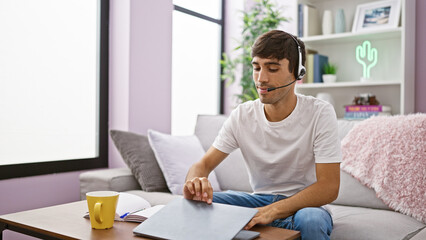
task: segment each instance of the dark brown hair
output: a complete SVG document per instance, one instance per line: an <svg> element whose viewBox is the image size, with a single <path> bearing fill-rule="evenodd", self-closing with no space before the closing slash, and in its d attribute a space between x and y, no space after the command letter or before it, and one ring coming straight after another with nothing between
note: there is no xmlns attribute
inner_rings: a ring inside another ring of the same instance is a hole
<svg viewBox="0 0 426 240"><path fill-rule="evenodd" d="M301 48L302 58L302 65L305 65L305 46L303 42L293 35L294 40L290 34L280 30L273 30L259 36L256 40L252 47L252 58L256 57L265 58L274 58L280 60L285 59L289 60L289 71L294 74L297 79L299 55L298 47L295 41L296 38Z"/></svg>

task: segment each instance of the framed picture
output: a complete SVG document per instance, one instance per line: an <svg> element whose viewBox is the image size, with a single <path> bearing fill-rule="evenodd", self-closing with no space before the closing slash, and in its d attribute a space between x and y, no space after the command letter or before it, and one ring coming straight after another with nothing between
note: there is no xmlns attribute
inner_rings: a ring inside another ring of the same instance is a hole
<svg viewBox="0 0 426 240"><path fill-rule="evenodd" d="M380 1L363 4L358 5L355 14L354 22L353 23L352 32L360 32L384 29L394 28L398 27L400 15L401 4L400 0L383 0L385 1Z"/></svg>

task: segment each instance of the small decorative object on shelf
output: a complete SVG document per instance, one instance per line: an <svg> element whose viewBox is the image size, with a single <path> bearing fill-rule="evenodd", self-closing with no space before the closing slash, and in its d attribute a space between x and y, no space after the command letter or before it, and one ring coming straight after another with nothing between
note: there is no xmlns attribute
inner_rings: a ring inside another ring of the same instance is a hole
<svg viewBox="0 0 426 240"><path fill-rule="evenodd" d="M360 94L359 96L355 96L354 101L353 99L352 105L345 106L345 113L344 118L351 120L359 120L366 119L373 116L384 115L391 115L391 106L385 106L381 105L374 95L368 94Z"/></svg>
<svg viewBox="0 0 426 240"><path fill-rule="evenodd" d="M363 77L361 77L361 82L364 82L371 81L370 75L370 71L372 67L374 67L377 63L378 56L378 52L376 48L372 48L371 46L371 42L369 41L365 41L361 44L363 45L358 45L356 48L356 59L363 67Z"/></svg>
<svg viewBox="0 0 426 240"><path fill-rule="evenodd" d="M354 97L354 99L352 103L352 105L379 105L379 101L376 98L376 96L369 93L365 93Z"/></svg>
<svg viewBox="0 0 426 240"><path fill-rule="evenodd" d="M331 83L336 82L337 76L336 78L337 66L335 65L330 63L326 63L323 68L323 73L322 78L323 76L323 82L326 83Z"/></svg>
<svg viewBox="0 0 426 240"><path fill-rule="evenodd" d="M340 8L336 11L335 20L335 33L342 33L346 31L346 23L345 19L344 10Z"/></svg>
<svg viewBox="0 0 426 240"><path fill-rule="evenodd" d="M377 1L358 5L355 14L352 30L352 32L359 32L372 31L376 30L394 28L398 27L401 11L401 0L384 0L382 1Z"/></svg>
<svg viewBox="0 0 426 240"><path fill-rule="evenodd" d="M322 25L322 29L323 35L332 34L333 32L333 23L332 14L331 10L325 10L323 14Z"/></svg>

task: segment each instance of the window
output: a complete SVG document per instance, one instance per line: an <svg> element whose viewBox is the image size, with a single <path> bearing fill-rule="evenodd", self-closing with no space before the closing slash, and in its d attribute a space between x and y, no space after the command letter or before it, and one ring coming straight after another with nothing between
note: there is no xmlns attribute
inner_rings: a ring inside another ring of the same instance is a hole
<svg viewBox="0 0 426 240"><path fill-rule="evenodd" d="M109 0L1 0L0 5L0 31L3 35L0 39L0 179L44 174L102 167L106 167L108 163L107 123L108 119L108 22Z"/></svg>
<svg viewBox="0 0 426 240"><path fill-rule="evenodd" d="M217 0L201 1L193 0L174 0L175 9L173 14L172 78L172 134L177 135L186 135L193 134L197 115L200 114L217 114L223 111L221 108L222 82L220 79L220 61L222 49L223 22L222 18L223 8L223 0Z"/></svg>

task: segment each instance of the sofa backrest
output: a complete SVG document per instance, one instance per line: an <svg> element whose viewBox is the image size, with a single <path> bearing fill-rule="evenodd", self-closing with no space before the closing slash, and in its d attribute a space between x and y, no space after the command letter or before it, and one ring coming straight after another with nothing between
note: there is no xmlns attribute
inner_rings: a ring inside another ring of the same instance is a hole
<svg viewBox="0 0 426 240"><path fill-rule="evenodd" d="M381 200L377 198L374 190L363 185L357 180L345 172L341 170L341 179L339 197L333 203L335 204L384 209L389 209ZM252 192L245 162L240 150L236 150L227 157L215 170L216 176L220 185L223 190L235 190L239 191ZM195 134L199 139L203 147L206 151L210 148L223 124L228 117L224 115L199 115L197 121L195 128ZM342 140L355 124L359 123L359 121L338 120L339 139Z"/></svg>
<svg viewBox="0 0 426 240"><path fill-rule="evenodd" d="M250 185L247 169L241 151L238 149L230 154L215 170L216 177L222 190L234 190L238 191L251 192L253 191ZM195 134L199 139L206 152L210 148L223 124L228 117L224 115L199 115L197 119L195 130Z"/></svg>

